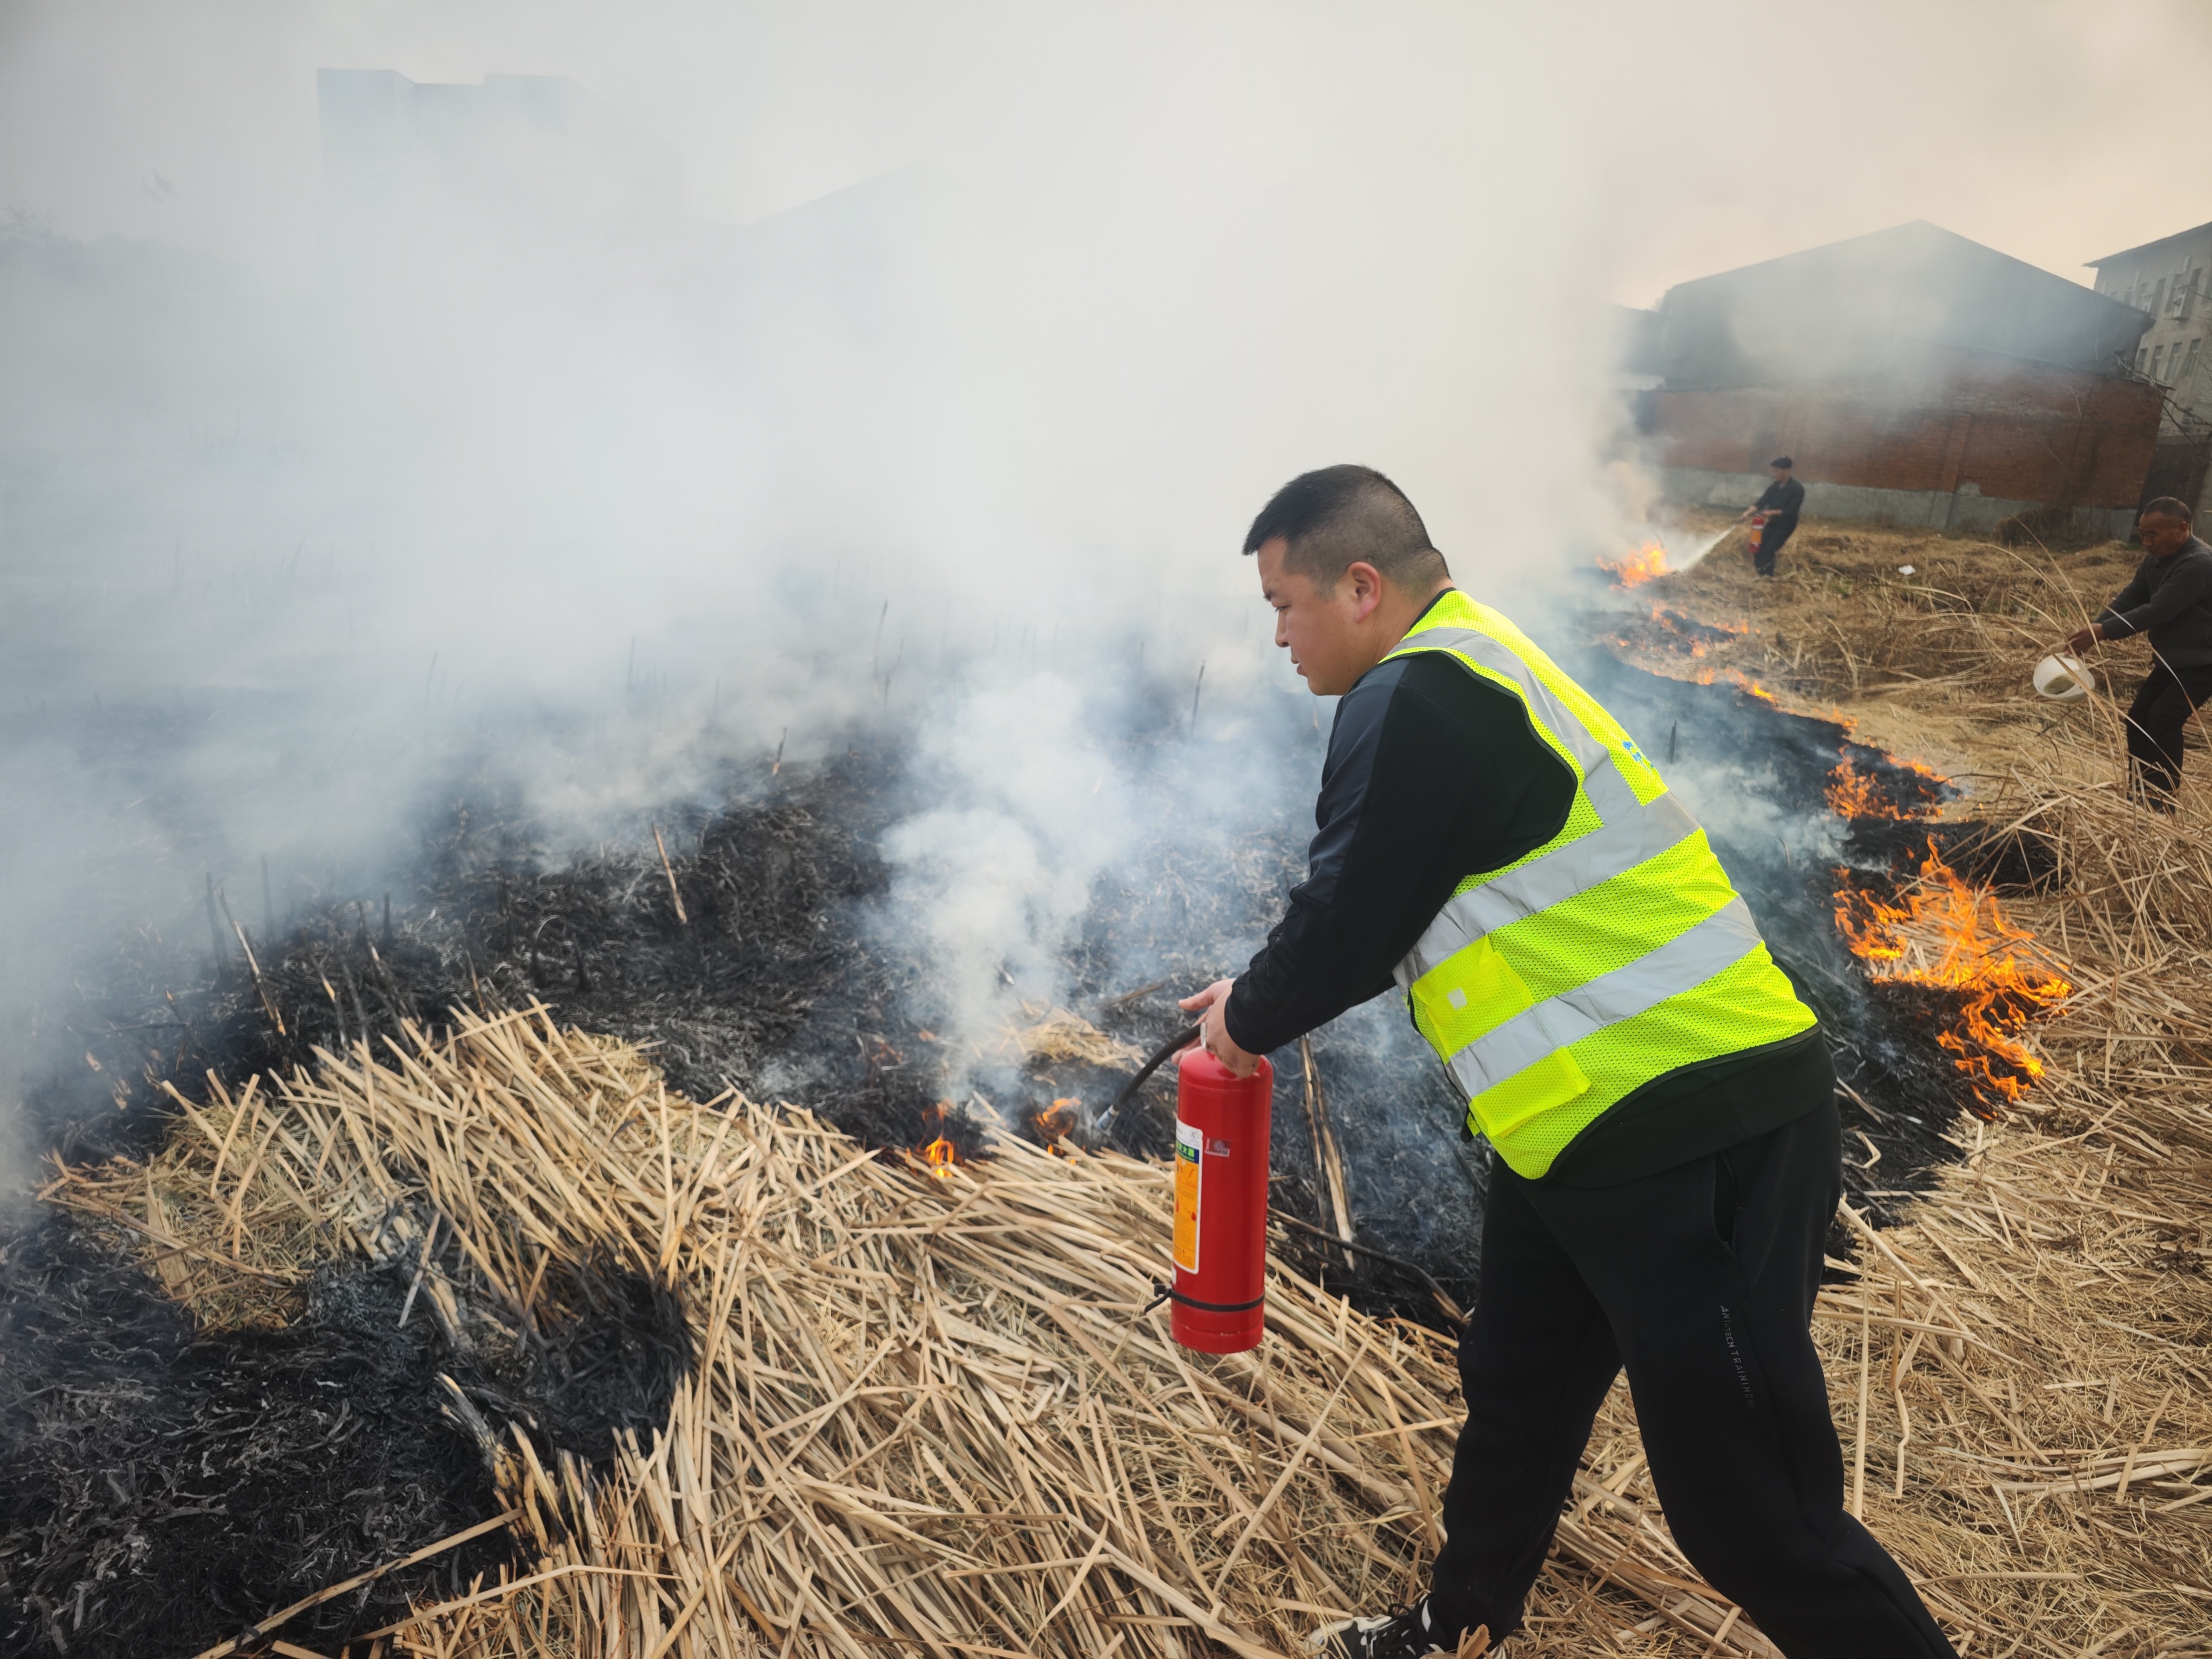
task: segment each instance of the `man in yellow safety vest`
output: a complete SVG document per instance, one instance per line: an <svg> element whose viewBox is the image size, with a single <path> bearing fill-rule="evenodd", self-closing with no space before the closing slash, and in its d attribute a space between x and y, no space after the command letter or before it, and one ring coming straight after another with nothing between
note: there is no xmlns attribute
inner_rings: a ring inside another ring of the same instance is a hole
<svg viewBox="0 0 2212 1659"><path fill-rule="evenodd" d="M1340 465L1294 478L1262 510L1246 538L1284 646L1316 695L1338 696L1307 879L1245 973L1188 999L1208 1048L1237 1072L1395 981L1496 1155L1485 1212L1478 1302L1460 1348L1466 1406L1431 1590L1409 1609L1328 1626L1314 1645L1344 1659L1408 1659L1452 1652L1477 1626L1498 1641L1517 1627L1602 1397L1626 1366L1658 1498L1680 1547L1792 1659L1942 1659L1953 1651L1899 1567L1843 1505L1843 1463L1809 1325L1827 1231L1840 1195L1840 1132L1826 1044L1696 823L1621 725L1506 618L1456 589L1410 501L1371 468Z"/></svg>

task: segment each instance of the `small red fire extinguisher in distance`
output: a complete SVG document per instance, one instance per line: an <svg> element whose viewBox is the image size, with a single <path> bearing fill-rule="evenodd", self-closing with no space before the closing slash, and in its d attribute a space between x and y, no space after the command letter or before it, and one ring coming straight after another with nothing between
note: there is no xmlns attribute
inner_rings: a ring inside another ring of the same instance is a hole
<svg viewBox="0 0 2212 1659"><path fill-rule="evenodd" d="M1244 1352L1258 1346L1262 1335L1273 1070L1262 1056L1252 1078L1240 1079L1201 1046L1193 1046L1179 1057L1176 1136L1171 1333L1178 1344L1212 1354Z"/></svg>

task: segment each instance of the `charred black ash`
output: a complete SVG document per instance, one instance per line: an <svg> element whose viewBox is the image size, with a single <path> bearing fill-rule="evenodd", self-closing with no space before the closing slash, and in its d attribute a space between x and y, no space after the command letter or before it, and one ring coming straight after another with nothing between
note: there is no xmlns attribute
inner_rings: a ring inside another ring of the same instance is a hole
<svg viewBox="0 0 2212 1659"><path fill-rule="evenodd" d="M421 927L447 963L470 966L475 976L457 988L465 1000L512 1006L543 1000L566 1022L646 1046L675 1088L703 1101L730 1090L807 1104L870 1146L909 1148L922 1142L923 1114L939 1100L929 1042L909 1013L912 988L924 964L870 938L866 908L881 897L889 878L877 845L893 817L899 769L895 749L855 746L822 766L731 779L726 802L711 816L691 807L643 829L637 843L556 863L527 823L493 796L455 806L434 841ZM980 1147L981 1129L956 1112L954 1138Z"/></svg>
<svg viewBox="0 0 2212 1659"><path fill-rule="evenodd" d="M513 1346L457 1344L420 1307L410 1328L398 1330L415 1260L327 1269L295 1321L281 1332L203 1334L155 1289L131 1243L36 1212L9 1242L8 1319L24 1329L84 1329L106 1370L87 1375L74 1351L49 1340L0 1341L0 1389L11 1408L0 1431L9 1502L0 1557L0 1626L21 1635L9 1651L147 1652L151 1631L190 1652L325 1584L414 1550L495 1512L482 1456L434 1407L442 1370L495 1420L521 1423L546 1447L604 1461L617 1430L651 1433L691 1360L688 1323L669 1291L604 1263L552 1274ZM69 1160L147 1150L167 1125L161 1083L197 1096L207 1071L234 1087L256 1073L288 1072L367 1041L378 1051L407 1024L432 1028L454 1005L544 998L567 1018L654 1044L677 1084L711 1093L783 1051L825 993L845 995L836 1095L878 1142L905 1139L926 1095L850 1035L884 981L830 912L880 879L842 815L820 824L823 795L849 784L834 774L718 818L679 871L693 922L678 923L663 870L601 855L554 872L514 852L520 835L491 811L456 808L434 846L424 890L401 902L325 902L276 941L259 937L219 956L136 933L102 966L103 1004L82 997L46 1023L64 1057L29 1092L46 1148ZM333 1638L391 1621L411 1595L435 1595L503 1554L504 1545L484 1540L303 1619L299 1629ZM105 1423L128 1415L153 1437L121 1484L101 1478ZM325 1456L362 1436L375 1453L422 1466L385 1480L348 1451L341 1486ZM150 1321L161 1337L111 1355L102 1340ZM440 1263L464 1286L473 1274L449 1242ZM947 1130L973 1156L981 1133L963 1117ZM750 902L734 917L717 895L742 883Z"/></svg>
<svg viewBox="0 0 2212 1659"><path fill-rule="evenodd" d="M2028 826L1992 824L1975 817L1924 822L1909 817L1853 817L1845 845L1850 868L1899 881L1911 878L1931 854L1966 881L2004 896L2047 892L2060 872L2060 858L2054 840Z"/></svg>
<svg viewBox="0 0 2212 1659"><path fill-rule="evenodd" d="M328 1268L312 1285L301 1316L286 1329L201 1339L186 1314L161 1294L137 1255L52 1214L20 1229L0 1249L0 1648L9 1653L132 1656L191 1653L244 1630L271 1610L496 1514L490 1479L475 1449L428 1416L423 1404L446 1357L428 1320L398 1326L405 1284L355 1266ZM284 1633L317 1649L404 1615L410 1597L447 1593L505 1559L506 1543L487 1536L301 1616Z"/></svg>
<svg viewBox="0 0 2212 1659"><path fill-rule="evenodd" d="M1644 614L1632 614L1633 600L1622 600L1609 593L1610 606L1606 619L1606 629L1618 644L1639 654L1686 660L1704 659L1711 647L1738 637L1740 631L1716 626L1669 608L1652 604Z"/></svg>
<svg viewBox="0 0 2212 1659"><path fill-rule="evenodd" d="M1795 714L1735 685L1692 684L1650 673L1594 652L1575 668L1633 732L1674 734L1675 764L1656 754L1662 770L1689 782L1711 775L1763 805L1765 815L1708 822L1709 835L1760 924L1771 951L1822 1018L1843 1085L1846 1198L1880 1225L1897 1218L1904 1197L1928 1187L1937 1168L1961 1156L1948 1134L1975 1104L1971 1087L1933 1037L1954 1001L1940 989L1875 981L1834 925L1836 889L1854 879L1890 888L1916 872L1930 842L1987 859L1973 869L2007 870L2013 843L1976 821L1929 817L1958 793L1936 775L1853 740L1843 723ZM1864 784L1870 807L1837 821L1832 790L1844 764ZM1844 1258L1856 1247L1839 1223L1830 1252ZM1830 840L1796 832L1834 826Z"/></svg>
<svg viewBox="0 0 2212 1659"><path fill-rule="evenodd" d="M503 1316L457 1246L325 1264L280 1328L204 1333L155 1286L141 1255L97 1223L48 1212L0 1247L0 1632L14 1632L13 1653L197 1651L302 1595L445 1538L498 1511L478 1437L437 1407L447 1376L484 1419L528 1430L549 1465L558 1450L603 1463L620 1431L651 1437L693 1364L692 1336L673 1291L607 1261L551 1268L526 1322ZM506 1559L507 1545L489 1536L384 1578L287 1626L341 1641L404 1614L410 1597L445 1595ZM425 1259L460 1291L457 1321L415 1294Z"/></svg>
<svg viewBox="0 0 2212 1659"><path fill-rule="evenodd" d="M145 1147L163 1131L163 1083L191 1095L209 1071L234 1085L256 1073L288 1074L367 1042L376 1054L407 1024L434 1030L454 1006L521 1006L541 1000L567 1022L647 1045L674 1087L706 1100L731 1087L805 1101L871 1145L913 1146L935 1094L927 1040L902 1012L919 963L869 943L860 913L886 884L875 845L886 822L896 763L888 752L855 750L826 765L735 787L714 815L678 807L659 826L668 862L653 847L602 848L557 862L512 793L480 779L445 807L427 830L422 874L412 892L318 902L276 939L215 929L215 947L136 932L74 976L82 992L48 1012L42 1023L52 1061L26 1093L40 1146L72 1161Z"/></svg>
<svg viewBox="0 0 2212 1659"><path fill-rule="evenodd" d="M504 1342L463 1344L467 1358L456 1376L462 1391L480 1403L493 1419L520 1423L551 1446L596 1464L607 1459L613 1436L630 1432L646 1444L665 1421L670 1402L696 1363L695 1343L682 1299L673 1289L609 1259L599 1258L576 1267L552 1266L511 1348ZM489 1310L492 1296L479 1277L455 1250L444 1265L452 1280L473 1293L480 1322ZM511 1328L510 1317L490 1322Z"/></svg>

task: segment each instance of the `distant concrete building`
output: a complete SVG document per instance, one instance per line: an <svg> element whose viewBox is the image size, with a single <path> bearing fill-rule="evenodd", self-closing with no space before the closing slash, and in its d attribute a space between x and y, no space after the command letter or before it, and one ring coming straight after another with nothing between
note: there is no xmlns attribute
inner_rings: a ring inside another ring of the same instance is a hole
<svg viewBox="0 0 2212 1659"><path fill-rule="evenodd" d="M2126 533L2159 441L2161 392L2131 371L2148 319L2139 309L1925 222L1917 222L1678 285L1665 295L1644 338L1644 368L1659 384L1633 396L1638 427L1656 452L1667 495L1677 501L1741 507L1765 487L1768 459L1791 453L1812 514L1985 531L2014 514L2057 507L2084 532Z"/></svg>
<svg viewBox="0 0 2212 1659"><path fill-rule="evenodd" d="M2148 327L2137 343L2132 364L2136 372L2173 391L2178 404L2191 410L2212 399L2212 374L2207 374L2203 343L2212 316L2207 300L2208 276L2212 276L2212 224L2207 224L2086 263L2097 271L2095 291L2148 314Z"/></svg>
<svg viewBox="0 0 2212 1659"><path fill-rule="evenodd" d="M2148 314L2149 325L2139 342L2131 365L2135 373L2166 391L2165 416L2148 494L2177 495L2193 502L2201 518L2212 505L2208 462L2212 460L2212 349L2206 341L2212 330L2212 224L2206 224L2087 263L2097 271L2095 290Z"/></svg>

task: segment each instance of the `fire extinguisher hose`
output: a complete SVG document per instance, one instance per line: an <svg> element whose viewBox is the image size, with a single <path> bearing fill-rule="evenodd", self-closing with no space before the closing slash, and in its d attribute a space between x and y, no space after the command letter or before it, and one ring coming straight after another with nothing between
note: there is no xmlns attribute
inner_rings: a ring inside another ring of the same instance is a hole
<svg viewBox="0 0 2212 1659"><path fill-rule="evenodd" d="M1267 1213L1272 1221L1326 1241L1332 1247L1362 1255L1409 1273L1421 1281L1448 1319L1456 1325L1465 1327L1468 1316L1431 1274L1414 1262L1361 1243L1341 1240L1334 1233L1270 1206Z"/></svg>
<svg viewBox="0 0 2212 1659"><path fill-rule="evenodd" d="M1108 1145L1113 1123L1121 1109L1133 1098L1154 1073L1168 1060L1198 1040L1201 1028L1195 1024L1182 1029L1159 1047L1118 1092L1092 1126L1091 1137L1093 1145Z"/></svg>

